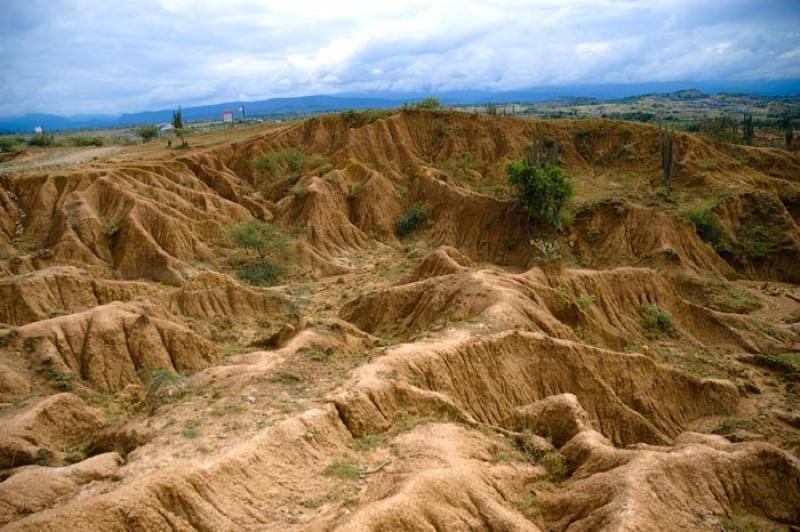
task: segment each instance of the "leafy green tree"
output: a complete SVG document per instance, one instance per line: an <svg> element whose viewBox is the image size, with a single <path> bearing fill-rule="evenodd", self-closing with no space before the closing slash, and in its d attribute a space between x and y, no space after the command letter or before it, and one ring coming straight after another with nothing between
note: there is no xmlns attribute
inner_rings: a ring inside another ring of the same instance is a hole
<svg viewBox="0 0 800 532"><path fill-rule="evenodd" d="M148 142L154 138L158 135L158 128L154 125L147 125L142 127L137 130L137 134L143 139L143 143Z"/></svg>
<svg viewBox="0 0 800 532"><path fill-rule="evenodd" d="M552 164L535 164L528 160L516 160L507 166L507 178L510 185L515 189L523 210L532 218L536 218L556 226L560 226L561 218L561 211L566 203L574 194L574 190L568 176L562 167Z"/></svg>
<svg viewBox="0 0 800 532"><path fill-rule="evenodd" d="M238 247L246 250L255 252L258 256L260 261L264 262L273 255L279 254L284 252L288 244L288 239L282 230L270 223L264 222L257 220L252 220L235 225L229 230L229 237L232 243Z"/></svg>
<svg viewBox="0 0 800 532"><path fill-rule="evenodd" d="M283 268L269 260L285 253L289 240L285 233L275 225L257 220L252 220L235 225L229 230L228 235L230 242L241 249L255 253L259 260L255 263L245 265L239 273L240 277L251 284L258 285L269 285L284 272Z"/></svg>
<svg viewBox="0 0 800 532"><path fill-rule="evenodd" d="M172 124L177 136L180 138L182 147L188 147L188 144L185 139L184 134L184 123L182 117L182 110L180 106L179 106L178 110L173 112L173 117Z"/></svg>

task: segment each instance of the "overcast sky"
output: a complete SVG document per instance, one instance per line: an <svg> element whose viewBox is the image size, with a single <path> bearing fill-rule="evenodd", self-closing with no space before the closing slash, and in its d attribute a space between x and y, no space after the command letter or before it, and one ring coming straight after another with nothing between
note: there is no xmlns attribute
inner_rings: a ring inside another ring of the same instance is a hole
<svg viewBox="0 0 800 532"><path fill-rule="evenodd" d="M545 85L617 82L800 78L800 0L617 0L501 0L427 1L197 0L0 0L0 116L42 111L61 114L125 112L237 100L375 90L408 91L466 89L505 90Z"/></svg>

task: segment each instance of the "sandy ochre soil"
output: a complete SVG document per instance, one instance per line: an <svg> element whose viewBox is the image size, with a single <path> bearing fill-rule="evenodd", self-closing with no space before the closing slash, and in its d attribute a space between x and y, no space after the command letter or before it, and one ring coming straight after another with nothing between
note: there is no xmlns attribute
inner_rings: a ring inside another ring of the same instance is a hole
<svg viewBox="0 0 800 532"><path fill-rule="evenodd" d="M780 150L729 145L686 134L677 135L677 171L671 198L660 187L659 129L650 125L605 121L528 121L444 111L399 111L393 114L353 113L190 136L190 149L166 149L161 142L129 147L96 158L73 155L55 165L17 166L0 180L0 528L17 531L216 530L569 530L799 530L800 510L800 157ZM505 184L505 165L523 155L530 141L545 136L556 142L577 191L563 230L528 222ZM286 271L274 287L251 286L236 275L250 257L224 237L231 226L254 219L271 222L291 240L286 252L274 258ZM269 173L251 166L253 157L293 149L305 150L303 168ZM395 234L395 221L413 203L427 206L428 220L403 239ZM714 227L695 227L686 217L693 208L711 215ZM555 242L561 259L550 261L533 242Z"/></svg>

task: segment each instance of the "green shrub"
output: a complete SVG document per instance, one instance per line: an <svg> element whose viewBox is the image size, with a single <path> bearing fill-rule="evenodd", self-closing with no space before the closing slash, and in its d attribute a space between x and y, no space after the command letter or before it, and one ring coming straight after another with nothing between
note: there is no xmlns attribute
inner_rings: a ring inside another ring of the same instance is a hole
<svg viewBox="0 0 800 532"><path fill-rule="evenodd" d="M41 336L30 336L24 339L23 346L24 350L29 353L35 353L38 343L44 338Z"/></svg>
<svg viewBox="0 0 800 532"><path fill-rule="evenodd" d="M252 285L259 286L268 286L274 284L276 280L282 276L285 272L285 267L267 262L257 262L246 266L240 269L238 273L239 278Z"/></svg>
<svg viewBox="0 0 800 532"><path fill-rule="evenodd" d="M182 433L185 438L189 439L193 439L199 437L199 431L198 429L199 425L199 421L196 419L189 419L184 422L184 427Z"/></svg>
<svg viewBox="0 0 800 532"><path fill-rule="evenodd" d="M395 225L395 233L399 236L406 236L415 230L424 222L428 219L428 209L425 205L419 204L413 204L408 206L396 222Z"/></svg>
<svg viewBox="0 0 800 532"><path fill-rule="evenodd" d="M684 213L684 217L693 223L698 236L704 241L710 245L718 252L725 251L729 248L726 237L726 232L720 221L718 216L711 210L707 208L696 208L688 210Z"/></svg>
<svg viewBox="0 0 800 532"><path fill-rule="evenodd" d="M337 460L326 467L322 475L351 479L359 478L362 473L357 464L347 460Z"/></svg>
<svg viewBox="0 0 800 532"><path fill-rule="evenodd" d="M306 163L306 156L304 150L296 148L289 148L262 155L254 158L251 162L252 167L273 177L280 177L287 174L298 172L304 168Z"/></svg>
<svg viewBox="0 0 800 532"><path fill-rule="evenodd" d="M254 251L258 257L258 261L247 265L240 269L239 276L242 280L254 285L262 286L271 284L284 273L283 267L267 260L272 256L283 253L287 248L289 240L285 233L272 224L256 220L251 220L233 226L228 232L228 239L233 245L247 251Z"/></svg>
<svg viewBox="0 0 800 532"><path fill-rule="evenodd" d="M289 370L281 369L277 369L272 375L269 380L272 382L278 382L284 384L292 384L301 382L303 380L303 376L293 371Z"/></svg>
<svg viewBox="0 0 800 532"><path fill-rule="evenodd" d="M300 185L296 185L289 190L294 195L296 199L302 199L306 197L309 193L308 188Z"/></svg>
<svg viewBox="0 0 800 532"><path fill-rule="evenodd" d="M776 231L758 223L747 223L741 229L738 234L740 242L747 254L754 258L764 258L768 257L778 250L780 246L780 238L776 233Z"/></svg>
<svg viewBox="0 0 800 532"><path fill-rule="evenodd" d="M140 377L144 382L146 386L148 396L154 397L162 393L166 389L176 387L180 385L181 376L167 369L162 368L152 369L143 368L140 372Z"/></svg>
<svg viewBox="0 0 800 532"><path fill-rule="evenodd" d="M121 226L121 221L123 220L118 219L114 219L107 222L103 224L103 231L105 235L109 238L113 238L119 231Z"/></svg>
<svg viewBox="0 0 800 532"><path fill-rule="evenodd" d="M721 311L726 312L731 312L745 314L753 312L759 309L763 306L760 300L747 291L742 290L731 284L724 284L723 291L719 298L715 298L714 302Z"/></svg>
<svg viewBox="0 0 800 532"><path fill-rule="evenodd" d="M392 110L369 110L357 111L352 109L342 113L342 116L346 124L350 127L356 127L374 122L392 115Z"/></svg>
<svg viewBox="0 0 800 532"><path fill-rule="evenodd" d="M95 146L99 147L103 145L104 143L102 139L98 137L73 137L69 140L76 146L81 147Z"/></svg>
<svg viewBox="0 0 800 532"><path fill-rule="evenodd" d="M0 347L6 347L12 343L19 335L19 332L17 328L13 328L8 330L4 335L0 335Z"/></svg>
<svg viewBox="0 0 800 532"><path fill-rule="evenodd" d="M574 194L574 190L567 174L561 167L553 164L532 164L523 159L512 162L507 168L507 178L509 183L516 191L523 210L530 216L558 227L561 225L561 211L565 204Z"/></svg>
<svg viewBox="0 0 800 532"><path fill-rule="evenodd" d="M28 145L33 146L45 147L55 145L55 140L53 136L42 133L38 133L40 134L36 134L27 141Z"/></svg>
<svg viewBox="0 0 800 532"><path fill-rule="evenodd" d="M673 319L668 312L654 305L644 305L641 309L643 317L643 324L646 330L653 332L671 332L674 328Z"/></svg>
<svg viewBox="0 0 800 532"><path fill-rule="evenodd" d="M260 259L264 261L270 256L284 251L288 244L288 239L284 232L273 224L256 220L250 220L233 226L228 232L228 239L237 247L250 251L255 251Z"/></svg>
<svg viewBox="0 0 800 532"><path fill-rule="evenodd" d="M556 451L551 451L543 454L538 460L548 471L555 481L559 481L565 479L568 473L568 469L565 457L560 453Z"/></svg>
<svg viewBox="0 0 800 532"><path fill-rule="evenodd" d="M77 448L71 449L64 457L65 462L68 464L72 464L80 462L87 458L85 450L81 445Z"/></svg>
<svg viewBox="0 0 800 532"><path fill-rule="evenodd" d="M561 260L562 256L558 242L541 239L532 239L529 244L537 250L542 260L545 264L549 264L558 262Z"/></svg>
<svg viewBox="0 0 800 532"><path fill-rule="evenodd" d="M542 510L542 503L534 494L523 499L514 502L514 507L528 519L537 523L538 523L541 518ZM539 527L544 529L544 526Z"/></svg>
<svg viewBox="0 0 800 532"><path fill-rule="evenodd" d="M361 183L355 183L351 184L350 189L348 193L348 198L355 198L358 194L361 188Z"/></svg>
<svg viewBox="0 0 800 532"><path fill-rule="evenodd" d="M413 105L415 109L437 109L441 108L441 103L439 99L434 97L429 96Z"/></svg>
<svg viewBox="0 0 800 532"><path fill-rule="evenodd" d="M148 125L140 127L137 131L137 135L143 138L143 142L148 142L152 139L158 136L158 128L154 125Z"/></svg>
<svg viewBox="0 0 800 532"><path fill-rule="evenodd" d="M7 137L3 137L5 138L0 138L0 153L13 153L17 151L18 142L13 138Z"/></svg>
<svg viewBox="0 0 800 532"><path fill-rule="evenodd" d="M52 368L47 368L45 371L48 376L52 379L51 385L57 390L64 392L72 390L72 381L75 376L71 373L65 373Z"/></svg>

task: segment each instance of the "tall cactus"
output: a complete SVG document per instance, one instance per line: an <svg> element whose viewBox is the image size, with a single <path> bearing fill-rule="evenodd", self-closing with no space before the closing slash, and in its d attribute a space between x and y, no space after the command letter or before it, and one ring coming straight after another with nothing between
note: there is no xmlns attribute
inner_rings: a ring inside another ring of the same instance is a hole
<svg viewBox="0 0 800 532"><path fill-rule="evenodd" d="M526 160L529 166L557 166L560 162L560 149L557 141L553 138L547 135L537 134L532 142L528 146L526 152Z"/></svg>
<svg viewBox="0 0 800 532"><path fill-rule="evenodd" d="M674 142L675 138L674 131L665 127L661 127L660 130L662 167L663 179L663 183L668 195L671 195L672 189L672 180L674 169Z"/></svg>
<svg viewBox="0 0 800 532"><path fill-rule="evenodd" d="M754 132L753 119L751 114L745 114L742 122L743 136L743 140L744 144L749 145L753 145L754 136Z"/></svg>

